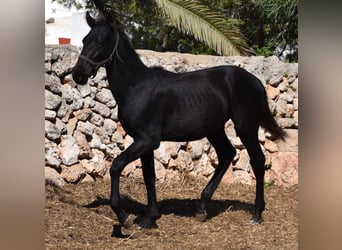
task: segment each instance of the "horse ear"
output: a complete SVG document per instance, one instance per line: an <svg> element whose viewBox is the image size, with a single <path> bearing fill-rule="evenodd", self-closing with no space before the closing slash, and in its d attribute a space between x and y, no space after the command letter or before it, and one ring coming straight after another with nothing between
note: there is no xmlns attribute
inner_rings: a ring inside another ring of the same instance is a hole
<svg viewBox="0 0 342 250"><path fill-rule="evenodd" d="M86 20L88 25L92 28L95 26L96 22L97 21L93 18L91 16L88 10L86 13Z"/></svg>
<svg viewBox="0 0 342 250"><path fill-rule="evenodd" d="M113 15L111 12L105 11L103 13L104 19L105 17L106 22L112 24L113 22L113 18L114 20Z"/></svg>
<svg viewBox="0 0 342 250"><path fill-rule="evenodd" d="M120 27L123 25L118 21L117 17L117 13L116 12L112 10L111 12L107 12L106 16L105 14L106 20L106 21L116 27Z"/></svg>

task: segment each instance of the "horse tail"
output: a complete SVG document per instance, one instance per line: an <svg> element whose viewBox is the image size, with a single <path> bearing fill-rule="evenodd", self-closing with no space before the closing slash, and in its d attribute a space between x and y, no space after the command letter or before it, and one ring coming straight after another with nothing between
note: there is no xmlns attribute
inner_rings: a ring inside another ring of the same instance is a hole
<svg viewBox="0 0 342 250"><path fill-rule="evenodd" d="M287 133L280 127L275 119L272 114L269 108L267 100L267 96L265 94L264 108L261 119L261 126L273 136L276 140L279 139L285 141L285 137L287 136Z"/></svg>

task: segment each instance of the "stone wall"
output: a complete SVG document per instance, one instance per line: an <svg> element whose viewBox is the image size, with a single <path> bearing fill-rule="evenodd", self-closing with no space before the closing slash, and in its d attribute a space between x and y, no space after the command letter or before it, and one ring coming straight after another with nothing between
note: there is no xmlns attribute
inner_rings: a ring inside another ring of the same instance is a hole
<svg viewBox="0 0 342 250"><path fill-rule="evenodd" d="M109 89L104 69L100 69L96 77L89 80L87 85L79 86L74 83L70 74L70 70L76 63L81 48L68 45L57 45L45 47L45 176L46 180L62 186L66 183L75 183L89 181L93 181L97 178L109 179L108 170L112 160L132 143L132 138L125 132L117 118L117 105ZM268 134L263 129L259 129L259 138L262 148L266 155L266 182L285 186L297 184L298 178L298 64L290 64L281 62L275 57L221 57L172 53L161 53L143 50L137 50L145 64L149 66L161 66L168 70L176 72L184 72L219 65L237 65L244 68L257 76L264 84L268 94L270 108L281 127L285 128L289 136L286 142L272 140ZM206 138L199 141L185 142L162 142L160 146L155 152L155 167L158 181L180 181L185 178L209 178L213 175L217 162L215 151ZM237 154L223 179L222 183L230 183L239 182L249 184L254 184L255 180L246 149L235 133L233 123L228 121L225 128L227 135L237 150ZM125 167L122 176L141 176L141 164L138 160Z"/></svg>

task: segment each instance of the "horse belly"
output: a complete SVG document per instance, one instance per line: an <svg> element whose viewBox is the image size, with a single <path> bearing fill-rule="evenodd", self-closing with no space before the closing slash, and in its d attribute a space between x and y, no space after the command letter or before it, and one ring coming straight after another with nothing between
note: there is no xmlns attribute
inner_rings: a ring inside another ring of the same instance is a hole
<svg viewBox="0 0 342 250"><path fill-rule="evenodd" d="M229 118L228 114L221 111L221 112L215 114L215 112L209 115L196 112L190 113L186 116L177 116L169 117L163 125L162 134L162 140L173 141L186 141L197 140L206 137L220 129L222 129L225 123Z"/></svg>

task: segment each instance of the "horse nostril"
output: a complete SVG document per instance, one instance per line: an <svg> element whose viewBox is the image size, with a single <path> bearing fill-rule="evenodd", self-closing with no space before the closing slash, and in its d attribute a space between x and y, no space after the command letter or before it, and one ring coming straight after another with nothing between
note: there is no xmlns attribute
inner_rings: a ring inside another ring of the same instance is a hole
<svg viewBox="0 0 342 250"><path fill-rule="evenodd" d="M72 77L74 81L78 84L79 84L83 85L87 83L87 80L88 78L79 67L74 67L74 69L72 71Z"/></svg>

